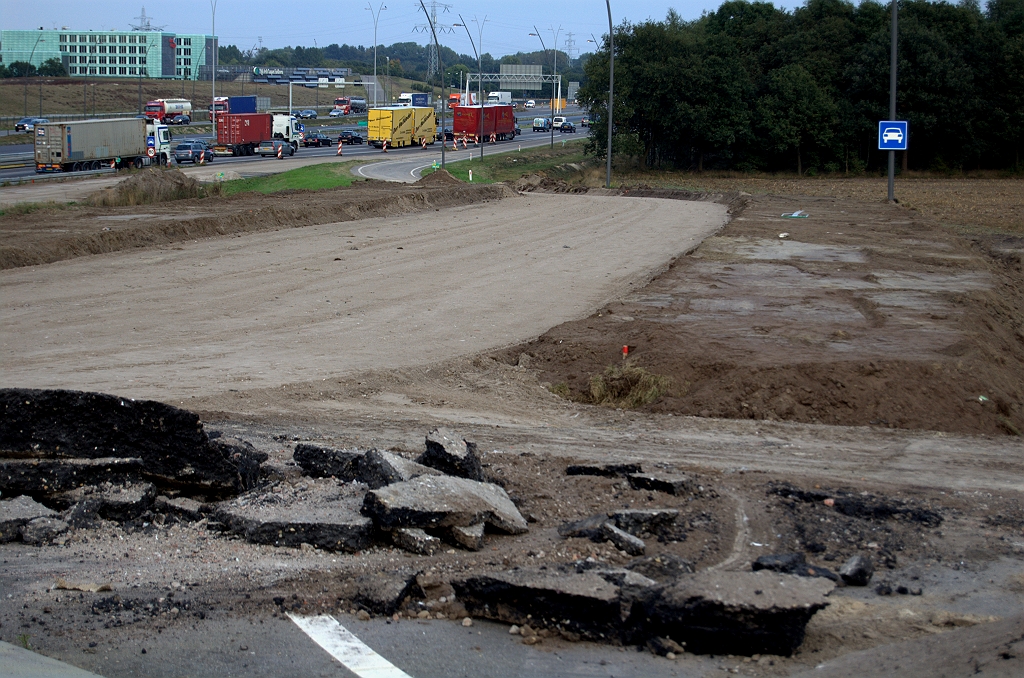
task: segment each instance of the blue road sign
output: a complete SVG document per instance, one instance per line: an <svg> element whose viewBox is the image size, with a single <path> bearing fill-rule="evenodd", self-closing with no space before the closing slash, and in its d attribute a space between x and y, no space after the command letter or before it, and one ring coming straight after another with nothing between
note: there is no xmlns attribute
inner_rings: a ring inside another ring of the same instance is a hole
<svg viewBox="0 0 1024 678"><path fill-rule="evenodd" d="M906 150L908 142L908 125L907 121L879 121L879 127L878 146L879 150Z"/></svg>

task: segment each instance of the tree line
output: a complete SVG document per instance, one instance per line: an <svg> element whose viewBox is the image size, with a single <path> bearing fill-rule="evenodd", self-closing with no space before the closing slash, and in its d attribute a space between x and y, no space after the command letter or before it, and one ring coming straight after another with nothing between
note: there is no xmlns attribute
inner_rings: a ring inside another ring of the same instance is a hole
<svg viewBox="0 0 1024 678"><path fill-rule="evenodd" d="M648 167L816 172L878 171L887 161L887 152L877 151L878 121L889 118L890 5L868 0L855 5L844 0L811 0L791 13L761 1L731 0L694 21L683 21L672 9L665 20L622 24L615 29L615 152L636 156ZM990 0L983 11L977 0L962 0L958 3L903 0L898 3L897 119L909 121L908 151L901 155L902 168L934 170L1021 167L1021 147L1024 140L1024 0ZM603 155L607 117L608 57L606 36L603 50L585 63L586 79L578 97L596 118L590 149Z"/></svg>
<svg viewBox="0 0 1024 678"><path fill-rule="evenodd" d="M59 58L52 58L42 62L38 68L30 63L21 61L12 62L9 66L0 63L0 78L33 77L39 76L46 77L66 77L68 74Z"/></svg>

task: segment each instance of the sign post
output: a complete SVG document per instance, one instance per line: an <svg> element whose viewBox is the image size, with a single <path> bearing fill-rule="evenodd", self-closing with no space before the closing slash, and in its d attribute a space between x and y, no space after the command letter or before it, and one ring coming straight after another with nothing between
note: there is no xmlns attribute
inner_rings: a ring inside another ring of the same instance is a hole
<svg viewBox="0 0 1024 678"><path fill-rule="evenodd" d="M889 161L888 198L891 203L895 201L894 191L895 151L906 151L908 146L908 121L900 121L890 120L879 122L878 133L878 150L889 151Z"/></svg>

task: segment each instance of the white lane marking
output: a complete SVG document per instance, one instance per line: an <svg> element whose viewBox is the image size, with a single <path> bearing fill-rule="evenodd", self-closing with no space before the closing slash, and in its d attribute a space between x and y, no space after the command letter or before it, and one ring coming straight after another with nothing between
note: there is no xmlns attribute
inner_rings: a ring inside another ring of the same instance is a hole
<svg viewBox="0 0 1024 678"><path fill-rule="evenodd" d="M315 642L352 672L363 678L412 678L393 665L361 641L332 617L328 615L320 615L313 617L302 617L288 613L289 618Z"/></svg>

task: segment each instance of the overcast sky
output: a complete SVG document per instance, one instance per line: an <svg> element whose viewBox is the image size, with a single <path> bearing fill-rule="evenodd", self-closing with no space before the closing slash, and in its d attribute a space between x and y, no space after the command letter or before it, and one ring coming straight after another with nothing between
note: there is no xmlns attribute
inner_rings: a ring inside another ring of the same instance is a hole
<svg viewBox="0 0 1024 678"><path fill-rule="evenodd" d="M505 2L452 0L446 13L438 4L438 25L452 32L438 35L440 42L462 54L473 54L464 28L452 28L461 13L477 41L478 34L473 19L487 19L483 29L482 50L496 56L540 49L540 40L529 35L536 24L548 49L554 46L554 32L558 31L558 47L564 50L570 31L578 53L594 50L588 42L592 34L599 39L608 29L606 4L597 0L519 0ZM236 44L242 51L259 44L271 48L290 46L325 46L331 43L372 46L374 39L373 18L366 1L297 3L286 0L217 0L216 29L221 45ZM94 0L90 2L70 2L66 0L0 0L0 30L15 30L68 27L73 30L126 30L137 22L144 4L138 0ZM175 33L211 33L211 5L209 0L179 0L175 2L149 3L144 7L153 25ZM377 44L411 41L426 44L427 36L415 29L426 20L416 0L385 0L377 26ZM625 18L633 22L664 19L671 6L687 21L721 5L714 0L683 0L677 3L660 0L611 0L613 19L617 25ZM779 0L775 6L790 8L802 5L803 1ZM376 0L374 12L382 1Z"/></svg>

